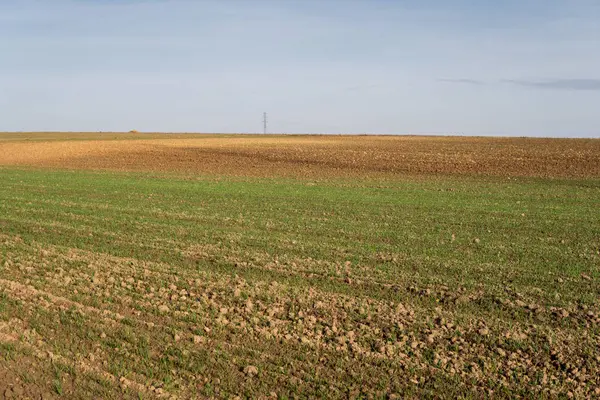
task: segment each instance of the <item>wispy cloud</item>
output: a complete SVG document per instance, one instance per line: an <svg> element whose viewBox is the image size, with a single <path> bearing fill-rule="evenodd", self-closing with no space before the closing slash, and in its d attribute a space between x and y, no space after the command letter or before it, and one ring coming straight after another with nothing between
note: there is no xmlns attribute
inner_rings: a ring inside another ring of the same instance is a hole
<svg viewBox="0 0 600 400"><path fill-rule="evenodd" d="M485 82L480 80L465 78L442 78L437 80L440 82L453 83L475 85L481 85L485 84Z"/></svg>
<svg viewBox="0 0 600 400"><path fill-rule="evenodd" d="M444 78L436 80L440 82L471 85L483 85L497 83L505 83L525 87L544 89L566 90L577 91L600 91L600 79L588 78L561 78L537 80L531 79L502 79L498 81L486 81L467 78Z"/></svg>
<svg viewBox="0 0 600 400"><path fill-rule="evenodd" d="M342 90L347 91L358 91L372 89L380 88L384 87L388 87L390 85L376 84L372 84L370 85L362 85L348 86L342 89Z"/></svg>
<svg viewBox="0 0 600 400"><path fill-rule="evenodd" d="M535 88L546 89L571 90L600 91L600 79L580 78L582 79L561 79L539 80L503 80L503 82L516 85Z"/></svg>

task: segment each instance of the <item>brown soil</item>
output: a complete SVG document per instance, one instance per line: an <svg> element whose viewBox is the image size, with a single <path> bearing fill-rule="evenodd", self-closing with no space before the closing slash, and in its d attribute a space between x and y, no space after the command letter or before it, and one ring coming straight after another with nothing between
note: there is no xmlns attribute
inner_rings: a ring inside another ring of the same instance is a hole
<svg viewBox="0 0 600 400"><path fill-rule="evenodd" d="M245 176L278 176L315 177L322 176L443 174L545 177L600 177L600 139L563 139L391 136L315 136L205 135L166 135L91 134L78 136L73 134L20 134L5 134L5 141L0 134L0 165L16 165L101 170L154 171L238 175Z"/></svg>
<svg viewBox="0 0 600 400"><path fill-rule="evenodd" d="M19 354L18 360L3 361L0 365L0 400L9 399L38 399L45 400L57 398L56 394L51 392L52 385L49 368L48 371L41 371L39 367L39 360Z"/></svg>

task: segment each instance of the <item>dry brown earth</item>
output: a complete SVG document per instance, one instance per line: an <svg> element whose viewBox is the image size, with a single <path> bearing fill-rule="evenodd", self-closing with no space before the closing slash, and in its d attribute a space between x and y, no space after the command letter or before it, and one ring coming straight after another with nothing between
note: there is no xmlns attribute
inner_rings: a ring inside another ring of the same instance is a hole
<svg viewBox="0 0 600 400"><path fill-rule="evenodd" d="M600 139L557 139L403 136L305 136L219 135L100 134L0 134L0 165L16 165L61 168L136 171L157 171L258 176L291 176L298 177L368 175L463 174L472 175L549 177L600 177Z"/></svg>

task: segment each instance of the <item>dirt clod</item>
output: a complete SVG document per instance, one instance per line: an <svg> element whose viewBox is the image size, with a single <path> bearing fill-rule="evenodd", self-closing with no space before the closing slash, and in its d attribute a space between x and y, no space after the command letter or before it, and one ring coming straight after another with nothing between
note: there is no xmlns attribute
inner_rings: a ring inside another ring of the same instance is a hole
<svg viewBox="0 0 600 400"><path fill-rule="evenodd" d="M244 367L244 373L249 376L251 377L257 375L258 373L258 368L252 365L251 365Z"/></svg>

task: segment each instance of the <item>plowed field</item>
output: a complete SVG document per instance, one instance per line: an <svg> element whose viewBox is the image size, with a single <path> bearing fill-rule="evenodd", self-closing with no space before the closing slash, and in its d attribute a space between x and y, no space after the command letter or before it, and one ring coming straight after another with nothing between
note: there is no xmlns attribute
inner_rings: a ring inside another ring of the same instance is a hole
<svg viewBox="0 0 600 400"><path fill-rule="evenodd" d="M600 398L600 140L575 140L415 137L157 135L153 134L38 134L0 134L0 398L107 398L382 398Z"/></svg>
<svg viewBox="0 0 600 400"><path fill-rule="evenodd" d="M116 135L55 134L46 139L43 134L14 134L0 139L0 165L23 165L71 168L141 171L170 171L232 175L314 177L322 176L428 174L453 174L552 177L600 177L600 140L562 139L490 138L356 136L203 136L126 134Z"/></svg>

